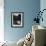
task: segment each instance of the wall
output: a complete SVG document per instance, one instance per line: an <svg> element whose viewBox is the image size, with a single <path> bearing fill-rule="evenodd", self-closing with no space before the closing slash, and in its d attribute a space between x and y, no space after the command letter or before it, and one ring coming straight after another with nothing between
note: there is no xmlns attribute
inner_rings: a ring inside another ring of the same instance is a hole
<svg viewBox="0 0 46 46"><path fill-rule="evenodd" d="M42 16L44 20L43 19L43 23L41 20L40 25L41 25L46 27L46 19L45 21L46 17L46 10L44 11ZM46 0L41 0L40 3L40 7L41 11L44 9L46 9Z"/></svg>
<svg viewBox="0 0 46 46"><path fill-rule="evenodd" d="M31 32L32 24L34 22L32 22L34 18L35 17L36 17L35 11L36 12L38 12L40 8L40 0L4 0L4 28L5 26L4 30L4 34L5 40L10 41L17 41L21 38L25 36L30 30ZM17 11L24 12L24 27L22 28L12 28L11 25L11 12L16 12Z"/></svg>

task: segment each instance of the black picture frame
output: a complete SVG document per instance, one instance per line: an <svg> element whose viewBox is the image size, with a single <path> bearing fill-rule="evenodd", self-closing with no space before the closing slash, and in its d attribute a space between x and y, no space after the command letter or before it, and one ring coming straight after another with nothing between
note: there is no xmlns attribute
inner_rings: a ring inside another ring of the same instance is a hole
<svg viewBox="0 0 46 46"><path fill-rule="evenodd" d="M15 28L19 28L24 27L24 12L11 12L11 27Z"/></svg>

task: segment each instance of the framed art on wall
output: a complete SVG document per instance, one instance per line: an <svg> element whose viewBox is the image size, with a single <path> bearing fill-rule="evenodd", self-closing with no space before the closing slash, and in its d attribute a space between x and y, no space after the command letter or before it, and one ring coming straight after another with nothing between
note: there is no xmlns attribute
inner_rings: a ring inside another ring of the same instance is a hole
<svg viewBox="0 0 46 46"><path fill-rule="evenodd" d="M24 12L11 12L11 27L23 27L24 25Z"/></svg>

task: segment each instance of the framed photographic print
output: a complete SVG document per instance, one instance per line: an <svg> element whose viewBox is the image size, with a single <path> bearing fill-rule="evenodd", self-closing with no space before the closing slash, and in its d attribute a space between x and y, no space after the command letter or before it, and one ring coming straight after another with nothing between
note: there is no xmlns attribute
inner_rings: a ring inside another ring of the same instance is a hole
<svg viewBox="0 0 46 46"><path fill-rule="evenodd" d="M11 27L23 27L24 25L24 12L11 12Z"/></svg>

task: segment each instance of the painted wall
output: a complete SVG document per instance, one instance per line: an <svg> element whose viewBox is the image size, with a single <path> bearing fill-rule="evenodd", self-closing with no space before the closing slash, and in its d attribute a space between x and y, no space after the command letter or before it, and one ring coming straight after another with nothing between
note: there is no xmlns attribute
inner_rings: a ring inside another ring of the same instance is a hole
<svg viewBox="0 0 46 46"><path fill-rule="evenodd" d="M46 27L46 10L43 12L42 18L43 16L43 23L41 20L40 25L41 25ZM41 11L44 9L46 9L46 4L46 0L41 0L40 3L40 7Z"/></svg>
<svg viewBox="0 0 46 46"><path fill-rule="evenodd" d="M34 17L36 17L36 14L35 13L39 11L40 7L40 0L4 0L4 21L5 19L4 24L4 28L5 26L4 32L5 40L10 41L17 41L21 38L25 36L30 30L31 32L32 26L32 25ZM11 25L11 12L16 12L17 11L24 12L24 27L22 28L12 28Z"/></svg>

